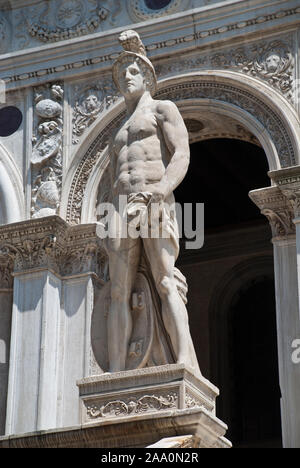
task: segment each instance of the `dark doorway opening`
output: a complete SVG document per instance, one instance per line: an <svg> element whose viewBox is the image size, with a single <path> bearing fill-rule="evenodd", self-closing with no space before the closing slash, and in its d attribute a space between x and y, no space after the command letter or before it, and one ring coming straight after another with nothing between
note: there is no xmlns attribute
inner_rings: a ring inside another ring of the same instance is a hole
<svg viewBox="0 0 300 468"><path fill-rule="evenodd" d="M281 447L280 397L278 369L275 302L271 234L268 222L248 196L249 191L269 186L268 164L264 150L258 146L244 141L229 139L213 139L192 144L189 170L184 180L174 193L178 203L204 203L205 218L204 223L205 240L203 248L198 251L185 250L184 238L181 243L181 251L177 264L187 279L189 288L188 305L191 333L203 375L220 388L220 396L217 400L217 416L230 427L226 436L233 442L233 447ZM211 310L220 281L242 262L246 272L254 258L263 265L257 270L267 270L266 277L256 272L243 283L242 278L232 285L232 299L222 311L223 319L218 323L218 311ZM264 267L265 258L269 264Z"/></svg>

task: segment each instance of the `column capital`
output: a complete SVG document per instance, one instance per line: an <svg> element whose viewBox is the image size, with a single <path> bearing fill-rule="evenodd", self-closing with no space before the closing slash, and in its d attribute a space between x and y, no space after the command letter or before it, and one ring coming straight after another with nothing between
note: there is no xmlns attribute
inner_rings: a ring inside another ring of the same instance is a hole
<svg viewBox="0 0 300 468"><path fill-rule="evenodd" d="M106 276L107 256L96 234L96 224L91 224L71 226L58 216L52 216L44 218L33 219L0 227L0 258L6 259L13 267L13 273L17 274L26 271L31 271L39 269L49 269L63 277L72 276L89 272L96 274L99 278L104 280ZM0 262L0 274L1 272L1 260Z"/></svg>
<svg viewBox="0 0 300 468"><path fill-rule="evenodd" d="M0 291L7 290L13 290L13 278L12 274L13 268L13 259L6 255L0 255Z"/></svg>
<svg viewBox="0 0 300 468"><path fill-rule="evenodd" d="M295 226L293 222L294 215L292 207L289 201L278 187L277 185L252 191L249 194L250 199L257 205L263 215L265 215L269 221L272 231L273 241L287 239L295 237Z"/></svg>
<svg viewBox="0 0 300 468"><path fill-rule="evenodd" d="M283 194L289 201L294 213L295 223L300 223L300 166L294 166L289 168L269 172L269 176L273 182L277 183L276 184Z"/></svg>

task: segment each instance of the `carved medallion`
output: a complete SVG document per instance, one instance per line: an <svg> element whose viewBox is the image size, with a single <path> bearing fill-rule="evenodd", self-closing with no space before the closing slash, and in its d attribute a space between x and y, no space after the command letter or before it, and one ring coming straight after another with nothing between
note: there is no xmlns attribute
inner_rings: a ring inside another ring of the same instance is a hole
<svg viewBox="0 0 300 468"><path fill-rule="evenodd" d="M142 21L152 19L186 10L191 7L191 0L128 0L127 5L128 11L131 17L135 21Z"/></svg>
<svg viewBox="0 0 300 468"><path fill-rule="evenodd" d="M24 12L24 19L21 18L19 28L25 27L30 35L43 42L51 42L69 39L91 33L95 31L103 20L107 18L109 11L101 6L100 0L57 0L54 2L48 2L33 9L29 9Z"/></svg>
<svg viewBox="0 0 300 468"><path fill-rule="evenodd" d="M83 18L85 14L85 6L83 2L79 0L67 0L62 2L62 4L58 4L58 8L55 15L57 24L59 27L68 29L78 24Z"/></svg>

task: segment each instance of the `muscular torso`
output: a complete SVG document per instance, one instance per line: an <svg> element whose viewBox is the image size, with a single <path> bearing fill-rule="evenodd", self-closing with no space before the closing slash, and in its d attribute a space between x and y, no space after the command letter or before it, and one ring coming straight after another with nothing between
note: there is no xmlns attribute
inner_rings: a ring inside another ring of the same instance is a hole
<svg viewBox="0 0 300 468"><path fill-rule="evenodd" d="M138 109L123 123L114 140L113 151L113 195L128 194L142 192L151 192L154 185L159 182L165 173L165 169L170 159L170 155L162 134L156 110L156 105L155 100L151 106L143 107Z"/></svg>

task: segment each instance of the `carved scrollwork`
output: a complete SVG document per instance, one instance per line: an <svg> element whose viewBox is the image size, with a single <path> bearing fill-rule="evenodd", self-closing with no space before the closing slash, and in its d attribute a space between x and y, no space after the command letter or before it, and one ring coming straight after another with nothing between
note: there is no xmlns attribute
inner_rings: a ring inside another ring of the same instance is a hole
<svg viewBox="0 0 300 468"><path fill-rule="evenodd" d="M300 189L296 189L292 190L293 189L282 188L284 195L286 196L290 203L293 209L295 218L299 218L300 216Z"/></svg>
<svg viewBox="0 0 300 468"><path fill-rule="evenodd" d="M62 107L61 102L63 98L63 88L58 84L40 87L35 90L35 124L36 135L33 140L33 147L31 160L32 168L32 206L31 210L33 218L37 218L56 214L59 207L62 173L62 130L63 126L62 117Z"/></svg>
<svg viewBox="0 0 300 468"><path fill-rule="evenodd" d="M164 396L160 395L145 395L139 398L135 398L122 400L113 400L102 405L100 404L94 403L86 407L88 417L91 419L109 417L125 416L128 415L137 414L154 411L159 411L177 407L176 403L178 398L177 393L172 392Z"/></svg>
<svg viewBox="0 0 300 468"><path fill-rule="evenodd" d="M4 15L0 13L0 53L4 53L7 52L10 36L10 27L7 20L5 19Z"/></svg>
<svg viewBox="0 0 300 468"><path fill-rule="evenodd" d="M92 125L101 113L108 109L119 98L119 94L111 80L107 79L108 80L102 80L101 84L97 84L81 87L77 86L75 89L75 93L78 97L74 106L73 113L73 137L72 141L76 145L79 141L79 137L82 136L86 129Z"/></svg>
<svg viewBox="0 0 300 468"><path fill-rule="evenodd" d="M106 19L109 13L107 9L102 7L99 0L90 1L86 2L82 0L58 0L55 2L47 2L41 11L39 7L35 10L31 10L25 13L27 32L32 36L43 42L52 42L69 39L91 33L99 27L100 23Z"/></svg>
<svg viewBox="0 0 300 468"><path fill-rule="evenodd" d="M291 212L287 210L285 211L282 210L278 213L273 210L265 208L260 212L266 216L270 223L273 237L284 237L295 233L295 227L293 223L293 217Z"/></svg>
<svg viewBox="0 0 300 468"><path fill-rule="evenodd" d="M293 85L295 77L295 62L293 56L293 35L286 35L281 38L240 46L233 49L220 51L211 55L195 56L158 64L156 68L159 77L176 73L181 73L190 70L207 68L236 70L267 82L271 86L284 95L288 100L293 101L294 96L293 89Z"/></svg>
<svg viewBox="0 0 300 468"><path fill-rule="evenodd" d="M38 268L49 268L62 276L76 275L84 273L93 273L95 279L99 279L103 281L107 281L108 268L108 261L106 253L100 244L96 234L96 229L95 225L86 225L79 228L70 228L59 217L50 217L52 218L31 220L26 225L22 224L19 231L9 229L8 232L3 228L0 234L0 274L1 272L1 266L11 265L11 268L16 272Z"/></svg>
<svg viewBox="0 0 300 468"><path fill-rule="evenodd" d="M55 236L49 235L37 240L28 239L24 240L17 246L6 243L2 244L0 248L0 256L7 256L14 265L14 271L20 271L25 269L29 269L42 266L49 263L49 259L54 259L53 253L56 240Z"/></svg>

